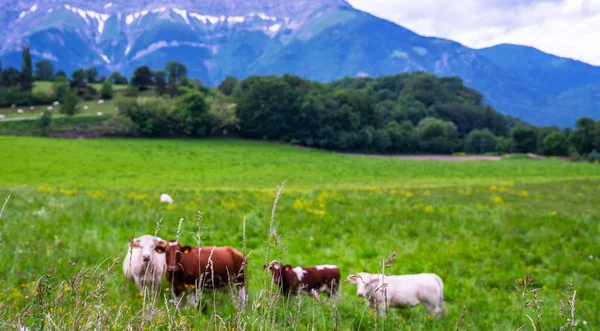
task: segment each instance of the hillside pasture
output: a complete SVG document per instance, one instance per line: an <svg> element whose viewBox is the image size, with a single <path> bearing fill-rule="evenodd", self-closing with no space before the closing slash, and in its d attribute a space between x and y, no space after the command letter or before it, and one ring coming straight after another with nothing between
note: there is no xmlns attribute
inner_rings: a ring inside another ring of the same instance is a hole
<svg viewBox="0 0 600 331"><path fill-rule="evenodd" d="M474 329L533 329L525 314L535 316L529 307L521 312L522 301L515 295L514 283L532 273L544 306L541 324L545 329L555 329L567 322L557 315L571 278L577 291L577 328L593 330L600 326L599 310L600 227L597 206L600 202L600 166L549 160L507 159L495 162L445 162L360 158L266 143L231 140L82 140L0 137L2 168L0 179L0 197L11 195L0 221L0 295L0 303L7 304L0 314L1 326L56 324L59 329L95 327L106 329L148 328L161 330L262 329L372 330L377 329L428 330L454 329L464 307L463 328ZM187 243L201 242L206 245L231 245L249 252L249 304L245 313L238 314L228 295L205 292L201 309L182 308L178 313L168 302L171 293L165 280L158 302L143 301L134 284L124 281L120 266L130 238L158 230L159 236ZM423 307L390 311L388 319L376 318L357 295L355 286L343 281L341 298L336 304L321 296L319 301L303 296L286 301L270 288L263 264L274 259L294 265L337 264L343 276L362 271L376 273L392 251L398 254L385 273L394 274L436 272L444 280L447 316L433 320ZM168 192L174 199L173 205L159 204L159 194ZM286 181L272 215L279 184Z"/></svg>

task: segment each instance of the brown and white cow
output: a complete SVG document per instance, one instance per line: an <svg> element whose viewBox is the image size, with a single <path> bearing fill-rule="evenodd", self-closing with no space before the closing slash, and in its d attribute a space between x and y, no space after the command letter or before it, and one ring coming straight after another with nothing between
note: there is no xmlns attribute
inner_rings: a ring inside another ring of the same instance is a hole
<svg viewBox="0 0 600 331"><path fill-rule="evenodd" d="M337 266L333 265L324 265L309 267L294 267L274 261L268 266L268 270L272 272L272 278L274 283L278 284L284 294L289 295L290 293L295 294L300 290L306 292L313 297L315 293L324 292L330 296L334 296L338 292L340 283L340 272Z"/></svg>
<svg viewBox="0 0 600 331"><path fill-rule="evenodd" d="M230 246L214 247L200 247L182 246L174 239L162 246L156 248L158 253L165 253L167 266L166 277L170 283L175 304L178 305L186 294L189 287L200 290L209 289L220 289L232 285L236 287L239 294L241 307L245 302L245 271L243 266L244 258L243 254ZM196 306L195 293L188 300L190 304Z"/></svg>

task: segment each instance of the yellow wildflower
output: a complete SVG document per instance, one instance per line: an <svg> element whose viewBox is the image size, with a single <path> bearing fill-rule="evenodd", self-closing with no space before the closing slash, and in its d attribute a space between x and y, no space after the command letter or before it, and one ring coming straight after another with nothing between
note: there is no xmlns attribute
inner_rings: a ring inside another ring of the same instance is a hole
<svg viewBox="0 0 600 331"><path fill-rule="evenodd" d="M557 212L556 211L552 211L550 214L550 216L555 217L553 216L557 216Z"/></svg>
<svg viewBox="0 0 600 331"><path fill-rule="evenodd" d="M524 190L519 194L523 197L527 197L528 196L528 192Z"/></svg>
<svg viewBox="0 0 600 331"><path fill-rule="evenodd" d="M405 194L406 197L409 198L413 196L413 194L409 191L408 190Z"/></svg>
<svg viewBox="0 0 600 331"><path fill-rule="evenodd" d="M429 205L427 206L422 210L426 213L429 213L430 214L435 212L435 210L433 206Z"/></svg>
<svg viewBox="0 0 600 331"><path fill-rule="evenodd" d="M494 195L490 199L491 201L497 204L502 204L504 203L504 199L503 201L502 197Z"/></svg>
<svg viewBox="0 0 600 331"><path fill-rule="evenodd" d="M431 192L429 190L425 190L423 194L427 197L431 195Z"/></svg>
<svg viewBox="0 0 600 331"><path fill-rule="evenodd" d="M497 191L497 189L496 185L492 185L490 188L491 191Z"/></svg>

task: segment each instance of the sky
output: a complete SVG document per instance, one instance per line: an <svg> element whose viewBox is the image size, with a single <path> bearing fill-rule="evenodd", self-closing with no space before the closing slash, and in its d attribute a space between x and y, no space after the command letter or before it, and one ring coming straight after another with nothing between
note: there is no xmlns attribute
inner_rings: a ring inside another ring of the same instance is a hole
<svg viewBox="0 0 600 331"><path fill-rule="evenodd" d="M469 47L480 48L506 43L532 46L542 51L564 57L575 59L595 65L600 65L600 0L426 0L347 0L350 4L356 8L397 23L421 35L440 37L457 41Z"/></svg>

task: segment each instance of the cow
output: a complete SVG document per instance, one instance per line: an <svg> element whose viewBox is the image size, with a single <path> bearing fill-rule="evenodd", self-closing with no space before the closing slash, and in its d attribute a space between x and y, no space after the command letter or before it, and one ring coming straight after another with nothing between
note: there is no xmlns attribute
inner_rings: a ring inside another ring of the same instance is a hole
<svg viewBox="0 0 600 331"><path fill-rule="evenodd" d="M144 293L144 288L148 287L158 295L161 280L166 270L165 255L156 253L156 247L160 247L165 245L166 241L158 237L150 235L144 235L134 239L129 243L129 247L125 258L123 262L123 271L126 278L134 281L140 292Z"/></svg>
<svg viewBox="0 0 600 331"><path fill-rule="evenodd" d="M230 246L212 247L200 247L182 246L175 240L171 240L163 246L157 248L157 252L165 254L167 268L166 277L171 285L174 304L178 306L185 295L188 287L214 290L224 288L231 284L237 288L240 300L240 304L242 308L246 300L244 255ZM196 306L195 295L193 295L187 300L191 305Z"/></svg>
<svg viewBox="0 0 600 331"><path fill-rule="evenodd" d="M286 295L299 293L300 290L307 293L311 296L315 296L320 292L326 292L330 297L335 295L338 292L340 283L340 272L337 266L333 265L324 265L309 267L293 267L290 265L284 265L280 262L274 261L268 266L268 270L272 272L272 279L274 283L278 284L282 292Z"/></svg>
<svg viewBox="0 0 600 331"><path fill-rule="evenodd" d="M438 275L431 273L411 274L407 275L391 276L386 275L382 278L382 274L371 274L362 272L355 275L350 275L346 278L349 282L357 285L357 295L366 299L368 307L376 309L380 316L386 316L386 307L397 307L410 308L420 304L424 305L430 314L437 316L445 312L443 294L444 286L442 280Z"/></svg>

